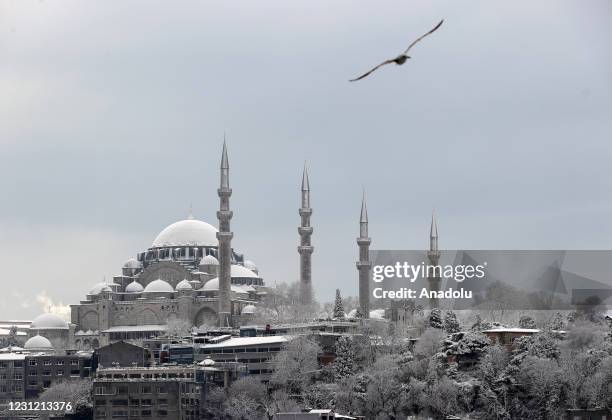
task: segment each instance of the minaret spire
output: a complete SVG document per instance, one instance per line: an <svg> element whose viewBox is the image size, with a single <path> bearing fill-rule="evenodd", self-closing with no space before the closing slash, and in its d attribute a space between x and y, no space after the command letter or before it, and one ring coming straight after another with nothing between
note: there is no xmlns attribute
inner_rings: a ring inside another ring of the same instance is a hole
<svg viewBox="0 0 612 420"><path fill-rule="evenodd" d="M435 211L432 211L432 215L430 229L430 248L427 255L430 265L437 266L440 258L440 252L438 248L438 236L437 221L435 215ZM441 278L437 275L436 270L431 270L428 276L429 291L438 291L440 288ZM431 309L439 307L439 303L437 298L433 297L430 300L430 305Z"/></svg>
<svg viewBox="0 0 612 420"><path fill-rule="evenodd" d="M300 300L303 305L308 305L312 303L311 265L311 258L314 248L311 243L311 237L313 230L310 224L310 218L312 214L312 209L310 206L310 188L307 167L305 163L303 171L301 193L301 206L299 210L301 221L300 227L298 227L298 232L300 236L300 244L298 247L298 252L300 256Z"/></svg>
<svg viewBox="0 0 612 420"><path fill-rule="evenodd" d="M220 199L220 207L217 216L219 223L219 230L216 235L218 240L218 253L219 269L218 273L219 283L219 308L218 312L219 320L219 326L224 327L231 325L231 266L232 254L231 241L233 234L230 229L230 223L233 213L230 209L230 198L232 191L229 185L229 163L225 138L225 133L224 138L220 168L220 187L218 190L218 195Z"/></svg>
<svg viewBox="0 0 612 420"><path fill-rule="evenodd" d="M432 211L432 216L430 230L430 251L438 251L438 237L437 222L435 216L435 211Z"/></svg>
<svg viewBox="0 0 612 420"><path fill-rule="evenodd" d="M359 297L360 311L363 318L369 318L369 312L370 308L369 295L370 292L369 287L371 263L369 259L369 247L372 239L368 236L368 219L366 199L364 189L362 200L360 219L360 234L357 240L359 251L359 259L356 264L359 274Z"/></svg>

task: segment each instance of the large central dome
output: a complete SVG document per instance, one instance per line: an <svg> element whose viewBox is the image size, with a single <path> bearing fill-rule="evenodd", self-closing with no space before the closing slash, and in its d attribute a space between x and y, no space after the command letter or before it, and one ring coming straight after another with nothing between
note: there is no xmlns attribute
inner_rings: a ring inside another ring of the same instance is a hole
<svg viewBox="0 0 612 420"><path fill-rule="evenodd" d="M218 242L216 236L218 230L213 226L205 222L195 219L187 219L176 222L170 225L160 232L152 244L152 248L180 246L197 246L218 247Z"/></svg>

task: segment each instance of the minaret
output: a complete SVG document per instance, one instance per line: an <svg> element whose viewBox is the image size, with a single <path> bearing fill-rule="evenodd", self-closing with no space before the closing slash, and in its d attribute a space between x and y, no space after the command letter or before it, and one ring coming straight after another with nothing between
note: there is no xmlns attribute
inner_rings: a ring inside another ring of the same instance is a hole
<svg viewBox="0 0 612 420"><path fill-rule="evenodd" d="M357 239L357 243L359 248L359 260L356 264L359 274L359 298L360 310L363 318L369 318L370 309L369 294L370 292L369 287L371 263L369 259L369 247L372 239L368 236L368 218L365 194L364 190L362 201L360 220L360 234Z"/></svg>
<svg viewBox="0 0 612 420"><path fill-rule="evenodd" d="M300 256L300 302L304 305L308 305L312 303L311 265L311 258L314 248L311 244L311 237L313 230L310 224L310 218L312 214L312 209L310 206L310 191L308 174L306 165L304 165L301 193L301 206L299 210L299 214L301 218L301 226L297 228L300 236L300 244L298 247L298 252Z"/></svg>
<svg viewBox="0 0 612 420"><path fill-rule="evenodd" d="M230 208L229 199L232 193L229 183L229 167L226 144L224 139L220 170L220 187L218 190L218 195L220 199L220 207L217 216L219 223L219 230L216 235L218 240L218 254L219 268L218 272L219 284L219 308L218 312L219 320L219 326L224 327L231 325L231 258L232 254L231 241L233 234L230 230L230 221L233 214Z"/></svg>
<svg viewBox="0 0 612 420"><path fill-rule="evenodd" d="M435 213L432 212L432 216L430 230L430 246L427 255L431 266L437 266L439 261L440 255L438 247L438 239L437 222L435 218ZM441 278L434 272L437 270L429 270L428 277L429 291L438 291L440 286ZM430 305L431 309L439 307L439 303L437 298L430 298Z"/></svg>

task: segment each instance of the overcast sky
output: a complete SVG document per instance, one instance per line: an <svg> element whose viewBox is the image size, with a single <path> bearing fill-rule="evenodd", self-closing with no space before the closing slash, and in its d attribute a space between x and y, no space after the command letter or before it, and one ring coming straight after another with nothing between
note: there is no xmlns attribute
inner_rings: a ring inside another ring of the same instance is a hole
<svg viewBox="0 0 612 420"><path fill-rule="evenodd" d="M218 170L223 133L227 133L231 171L234 247L256 262L267 283L296 281L298 277L297 232L301 171L305 159L310 167L314 229L313 282L318 300L331 301L336 287L346 295L357 295L356 243L362 186L367 192L373 249L418 249L427 246L430 215L434 206L439 218L440 247L451 249L612 249L612 77L612 4L608 0L578 1L321 1L165 2L143 1L0 1L0 257L3 291L0 295L0 319L31 318L48 306L79 302L93 284L119 273L123 262L149 246L164 226L186 217L192 202L195 216L216 225ZM446 20L440 30L411 50L412 60L402 67L390 66L355 84L346 81L404 49L412 39L430 29L441 17Z"/></svg>

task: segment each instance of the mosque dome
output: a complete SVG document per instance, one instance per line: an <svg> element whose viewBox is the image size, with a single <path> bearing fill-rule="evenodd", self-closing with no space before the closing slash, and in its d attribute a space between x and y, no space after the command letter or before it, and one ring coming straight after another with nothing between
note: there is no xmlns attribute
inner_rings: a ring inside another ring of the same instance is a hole
<svg viewBox="0 0 612 420"><path fill-rule="evenodd" d="M28 350L53 350L53 347L50 341L46 338L40 335L36 335L27 340L24 345L24 348Z"/></svg>
<svg viewBox="0 0 612 420"><path fill-rule="evenodd" d="M112 291L112 289L107 285L105 285L100 291L100 292L104 292L111 293Z"/></svg>
<svg viewBox="0 0 612 420"><path fill-rule="evenodd" d="M253 271L257 271L258 269L256 265L253 261L249 260L245 260L243 265L246 268Z"/></svg>
<svg viewBox="0 0 612 420"><path fill-rule="evenodd" d="M163 280L158 279L149 283L144 289L144 293L172 293L175 291L170 284Z"/></svg>
<svg viewBox="0 0 612 420"><path fill-rule="evenodd" d="M206 255L201 259L199 264L202 265L219 265L218 259L212 255Z"/></svg>
<svg viewBox="0 0 612 420"><path fill-rule="evenodd" d="M35 318L32 322L30 328L34 330L47 329L68 329L69 327L67 322L57 315L49 313L44 313Z"/></svg>
<svg viewBox="0 0 612 420"><path fill-rule="evenodd" d="M138 293L143 292L144 289L142 285L136 281L133 281L127 285L125 289L125 292L130 293Z"/></svg>
<svg viewBox="0 0 612 420"><path fill-rule="evenodd" d="M183 280L177 284L176 289L177 291L182 290L192 290L193 288L189 281L186 279Z"/></svg>
<svg viewBox="0 0 612 420"><path fill-rule="evenodd" d="M243 278L247 277L254 278L258 278L258 275L256 274L251 270L247 268L240 265L231 265L231 277Z"/></svg>
<svg viewBox="0 0 612 420"><path fill-rule="evenodd" d="M111 283L102 282L98 283L90 290L89 295L95 295L99 294L102 290L103 288L113 286L119 286L118 284L112 283Z"/></svg>
<svg viewBox="0 0 612 420"><path fill-rule="evenodd" d="M242 310L241 314L254 314L256 311L256 307L253 305L246 305Z"/></svg>
<svg viewBox="0 0 612 420"><path fill-rule="evenodd" d="M195 219L186 219L173 223L160 232L152 244L152 248L179 246L198 246L217 247L218 245L216 234L218 230L213 226L205 222Z"/></svg>
<svg viewBox="0 0 612 420"><path fill-rule="evenodd" d="M130 269L135 269L142 268L142 263L134 258L130 258L124 263L123 268Z"/></svg>
<svg viewBox="0 0 612 420"><path fill-rule="evenodd" d="M218 291L219 289L219 279L220 278L216 277L214 279L208 280L200 290L203 291ZM231 291L235 292L236 293L248 293L248 291L244 286L240 285L231 284Z"/></svg>

